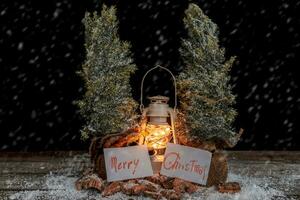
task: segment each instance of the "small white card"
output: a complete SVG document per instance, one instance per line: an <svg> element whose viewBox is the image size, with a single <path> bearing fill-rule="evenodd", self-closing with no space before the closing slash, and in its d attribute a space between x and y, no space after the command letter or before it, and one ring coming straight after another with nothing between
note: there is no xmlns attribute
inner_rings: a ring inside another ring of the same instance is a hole
<svg viewBox="0 0 300 200"><path fill-rule="evenodd" d="M129 179L140 178L154 175L153 172L147 147L146 145L140 145L138 146L127 147L117 148L104 148L105 166L106 167L107 179L108 182Z"/></svg>
<svg viewBox="0 0 300 200"><path fill-rule="evenodd" d="M210 167L211 159L212 155L209 151L202 150L195 148L184 146L176 144L168 143L164 157L164 161L163 161L160 173L167 176L180 178L188 181L204 185L206 185L207 180Z"/></svg>

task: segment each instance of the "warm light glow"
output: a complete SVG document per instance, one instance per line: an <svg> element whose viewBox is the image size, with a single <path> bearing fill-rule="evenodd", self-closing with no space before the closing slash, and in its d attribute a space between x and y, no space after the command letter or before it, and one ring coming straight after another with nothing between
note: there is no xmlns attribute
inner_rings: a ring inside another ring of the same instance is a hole
<svg viewBox="0 0 300 200"><path fill-rule="evenodd" d="M147 124L146 128L145 132L146 131L145 143L146 143L148 147L152 148L157 149L165 148L170 138L171 133L171 129L169 125L157 125Z"/></svg>

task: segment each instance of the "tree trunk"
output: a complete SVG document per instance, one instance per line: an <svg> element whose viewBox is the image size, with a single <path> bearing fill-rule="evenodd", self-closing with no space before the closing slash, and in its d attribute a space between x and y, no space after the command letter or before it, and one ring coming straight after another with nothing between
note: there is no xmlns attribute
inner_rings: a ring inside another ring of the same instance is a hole
<svg viewBox="0 0 300 200"><path fill-rule="evenodd" d="M214 185L218 185L226 182L228 174L228 166L227 159L226 155L220 152L215 152L212 157L209 174L207 181L207 186L209 187Z"/></svg>

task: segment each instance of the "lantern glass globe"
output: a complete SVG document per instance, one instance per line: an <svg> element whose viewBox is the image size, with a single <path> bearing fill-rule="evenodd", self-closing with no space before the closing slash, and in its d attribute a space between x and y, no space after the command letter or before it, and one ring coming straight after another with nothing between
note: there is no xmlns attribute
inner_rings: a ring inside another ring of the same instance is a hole
<svg viewBox="0 0 300 200"><path fill-rule="evenodd" d="M145 143L148 147L150 149L161 149L166 148L168 142L170 141L171 137L171 129L170 125L159 125L147 124L146 128L145 132L146 131Z"/></svg>

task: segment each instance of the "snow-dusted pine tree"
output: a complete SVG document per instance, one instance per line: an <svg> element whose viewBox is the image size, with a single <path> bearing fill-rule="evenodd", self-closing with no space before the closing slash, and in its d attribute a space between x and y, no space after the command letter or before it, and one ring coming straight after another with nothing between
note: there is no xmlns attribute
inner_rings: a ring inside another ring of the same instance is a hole
<svg viewBox="0 0 300 200"><path fill-rule="evenodd" d="M123 131L131 127L135 121L137 104L132 97L131 92L131 88L129 83L130 77L135 71L136 67L132 62L129 42L120 41L118 34L118 22L116 16L116 11L114 7L108 8L104 6L100 16L96 13L91 14L87 13L84 19L85 33L86 60L80 73L85 82L86 92L82 100L78 102L82 116L86 119L86 124L82 130L82 137L85 138L92 135L99 136L103 136L110 133Z"/></svg>
<svg viewBox="0 0 300 200"><path fill-rule="evenodd" d="M179 74L178 79L180 106L180 111L183 115L187 136L194 140L201 140L203 141L217 139L221 139L231 146L236 145L240 135L232 130L231 125L236 116L236 112L232 107L235 101L235 97L231 91L231 87L229 83L230 77L229 72L234 61L233 57L226 61L224 54L224 49L219 47L218 32L218 26L210 20L197 5L191 3L185 13L184 23L188 32L188 37L183 39L180 51L184 65L184 70Z"/></svg>

